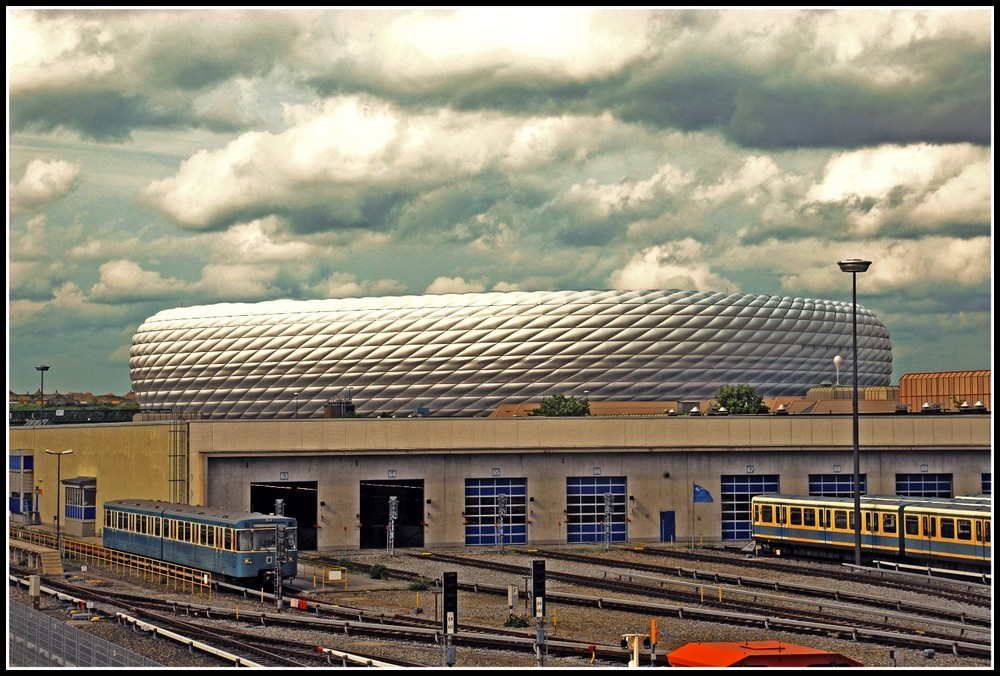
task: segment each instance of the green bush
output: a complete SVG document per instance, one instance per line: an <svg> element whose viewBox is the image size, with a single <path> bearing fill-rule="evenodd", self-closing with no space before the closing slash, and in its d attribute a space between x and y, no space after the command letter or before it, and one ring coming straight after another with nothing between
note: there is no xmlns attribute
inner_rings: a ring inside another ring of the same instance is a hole
<svg viewBox="0 0 1000 676"><path fill-rule="evenodd" d="M507 619L504 624L505 627L518 628L525 628L530 626L530 620L527 616L519 615L510 615Z"/></svg>
<svg viewBox="0 0 1000 676"><path fill-rule="evenodd" d="M427 590L430 586L430 581L424 578L417 578L409 583L408 589L412 591L420 591Z"/></svg>
<svg viewBox="0 0 1000 676"><path fill-rule="evenodd" d="M371 579L381 579L385 580L391 578L388 570L383 564L372 564L369 575Z"/></svg>

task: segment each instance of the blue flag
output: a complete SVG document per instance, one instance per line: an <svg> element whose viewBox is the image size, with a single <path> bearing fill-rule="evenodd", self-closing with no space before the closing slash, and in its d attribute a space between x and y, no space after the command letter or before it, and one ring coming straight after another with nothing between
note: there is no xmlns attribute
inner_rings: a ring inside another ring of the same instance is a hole
<svg viewBox="0 0 1000 676"><path fill-rule="evenodd" d="M693 493L693 502L698 503L700 502L705 503L709 503L713 502L713 498L708 490L697 484L694 484Z"/></svg>

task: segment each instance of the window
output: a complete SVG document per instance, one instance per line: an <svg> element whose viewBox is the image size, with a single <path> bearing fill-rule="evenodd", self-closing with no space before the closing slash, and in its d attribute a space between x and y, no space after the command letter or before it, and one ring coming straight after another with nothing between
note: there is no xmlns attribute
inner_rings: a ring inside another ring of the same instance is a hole
<svg viewBox="0 0 1000 676"><path fill-rule="evenodd" d="M803 524L808 527L816 527L816 510L812 508L807 508L803 510Z"/></svg>
<svg viewBox="0 0 1000 676"><path fill-rule="evenodd" d="M773 523L774 519L773 512L773 507L770 505L763 505L761 508L761 521L764 523Z"/></svg>
<svg viewBox="0 0 1000 676"><path fill-rule="evenodd" d="M848 513L844 510L834 510L834 528L843 529L848 529L847 520L847 515Z"/></svg>
<svg viewBox="0 0 1000 676"><path fill-rule="evenodd" d="M802 513L802 508L798 507L790 507L790 523L793 525L799 526L803 524Z"/></svg>
<svg viewBox="0 0 1000 676"><path fill-rule="evenodd" d="M953 483L952 474L944 473L937 474L933 473L916 473L912 474L896 474L896 494L905 496L922 497L941 497L948 498L953 497Z"/></svg>
<svg viewBox="0 0 1000 676"><path fill-rule="evenodd" d="M953 518L946 518L942 517L940 520L940 536L944 539L955 539L955 523Z"/></svg>
<svg viewBox="0 0 1000 676"><path fill-rule="evenodd" d="M956 536L958 540L968 541L972 541L972 522L968 519L957 519L957 529Z"/></svg>
<svg viewBox="0 0 1000 676"><path fill-rule="evenodd" d="M241 529L236 531L237 539L237 551L253 551L253 533L249 530Z"/></svg>
<svg viewBox="0 0 1000 676"><path fill-rule="evenodd" d="M897 532L897 515L893 513L885 513L882 517L882 528L885 533L893 534Z"/></svg>
<svg viewBox="0 0 1000 676"><path fill-rule="evenodd" d="M853 486L853 474L840 474L810 474L808 478L809 486L809 495L827 497L853 497L854 493ZM862 495L867 495L867 474L859 474L860 491Z"/></svg>

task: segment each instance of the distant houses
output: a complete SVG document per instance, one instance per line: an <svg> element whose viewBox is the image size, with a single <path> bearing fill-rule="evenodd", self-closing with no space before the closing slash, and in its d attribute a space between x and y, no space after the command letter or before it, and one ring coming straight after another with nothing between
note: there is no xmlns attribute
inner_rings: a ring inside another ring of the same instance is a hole
<svg viewBox="0 0 1000 676"><path fill-rule="evenodd" d="M79 406L121 406L135 403L136 399L134 391L124 395L111 393L96 395L88 392L80 393L73 392L67 393L61 393L57 391L44 393L44 403L47 408L51 408ZM9 405L39 405L41 401L41 393L37 390L33 393L17 393L9 390Z"/></svg>

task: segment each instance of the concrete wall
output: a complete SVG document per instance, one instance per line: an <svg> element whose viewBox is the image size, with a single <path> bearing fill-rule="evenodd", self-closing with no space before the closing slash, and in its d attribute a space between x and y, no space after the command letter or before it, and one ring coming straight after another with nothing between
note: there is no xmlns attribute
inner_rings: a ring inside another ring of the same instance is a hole
<svg viewBox="0 0 1000 676"><path fill-rule="evenodd" d="M809 473L852 472L852 416L769 415L637 418L438 419L432 418L235 421L199 420L184 424L188 435L188 502L247 509L251 482L280 482L285 471L289 481L316 481L318 486L320 549L357 548L360 481L385 479L391 469L399 479L422 479L429 499L425 545L461 545L463 538L464 478L526 478L532 513L529 531L532 544L563 542L566 477L625 476L635 502L628 526L631 541L659 541L659 511L675 511L679 538L720 538L720 476L780 474L782 492L806 493ZM164 422L141 423L8 429L9 447L35 451L35 478L46 487L41 500L42 524L52 524L55 512L56 459L43 450L75 449L62 460L62 477L97 476L97 502L130 497L170 500L177 426ZM992 472L991 415L873 415L860 418L861 472L868 475L869 493L893 494L896 473L952 473L955 493L979 493L981 473ZM716 502L692 505L692 482L708 488Z"/></svg>

